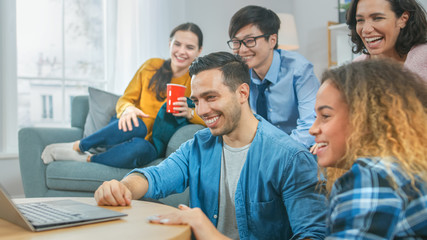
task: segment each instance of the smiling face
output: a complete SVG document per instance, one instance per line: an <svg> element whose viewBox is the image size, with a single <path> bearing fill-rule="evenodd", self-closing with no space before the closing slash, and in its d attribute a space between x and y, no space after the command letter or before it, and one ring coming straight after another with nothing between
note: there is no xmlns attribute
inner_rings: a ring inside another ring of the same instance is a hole
<svg viewBox="0 0 427 240"><path fill-rule="evenodd" d="M214 136L219 136L231 134L237 129L241 116L242 109L239 103L237 92L232 92L223 82L222 72L217 69L212 69L203 71L193 76L191 84L192 90L191 98L194 102L196 106L196 112L204 121Z"/></svg>
<svg viewBox="0 0 427 240"><path fill-rule="evenodd" d="M200 54L201 50L198 46L199 42L197 35L190 31L182 31L180 30L175 33L173 37L170 41L170 48L171 66L175 75L178 72L183 72L183 73L187 72L190 65L196 57Z"/></svg>
<svg viewBox="0 0 427 240"><path fill-rule="evenodd" d="M409 17L407 12L403 13L398 19L391 8L391 4L386 0L360 0L357 5L356 16L356 31L362 40L369 53L374 57L380 56L391 57L400 60L400 58L395 49L395 45L401 28L404 28Z"/></svg>
<svg viewBox="0 0 427 240"><path fill-rule="evenodd" d="M249 48L242 44L238 50L233 50L234 53L240 55L247 64L249 68L253 68L259 75L265 75L270 67L273 57L273 51L277 41L277 35L273 34L268 37L268 39L264 38L264 37L256 39L256 46ZM236 35L231 39L243 40L249 37L256 37L264 34L258 27L252 24L249 24L237 31Z"/></svg>
<svg viewBox="0 0 427 240"><path fill-rule="evenodd" d="M315 140L318 146L317 152L318 162L321 167L340 166L340 164L336 165L343 157L346 151L346 141L350 133L348 105L345 102L340 91L329 81L322 84L317 94L315 106L317 117L313 125L309 130L311 135L315 136Z"/></svg>

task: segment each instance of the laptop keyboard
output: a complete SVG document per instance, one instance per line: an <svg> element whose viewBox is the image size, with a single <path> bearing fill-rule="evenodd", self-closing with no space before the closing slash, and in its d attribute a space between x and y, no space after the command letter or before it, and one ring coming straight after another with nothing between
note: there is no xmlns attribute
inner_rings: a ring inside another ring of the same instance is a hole
<svg viewBox="0 0 427 240"><path fill-rule="evenodd" d="M50 204L41 202L42 203L30 203L20 204L17 206L21 213L35 226L54 224L66 222L72 222L81 220L84 214L70 212L66 210L62 209Z"/></svg>

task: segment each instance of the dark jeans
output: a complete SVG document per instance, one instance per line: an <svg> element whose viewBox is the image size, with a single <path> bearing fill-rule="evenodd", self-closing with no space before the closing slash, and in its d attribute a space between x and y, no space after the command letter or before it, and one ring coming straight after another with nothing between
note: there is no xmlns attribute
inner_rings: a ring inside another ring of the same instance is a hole
<svg viewBox="0 0 427 240"><path fill-rule="evenodd" d="M93 155L91 158L91 162L95 162L118 168L137 168L149 163L155 159L157 155L156 149L154 147L150 142L144 139L147 133L147 129L143 121L138 118L139 123L139 127L133 126L133 130L125 132L118 129L118 119L114 116L108 125L89 136L81 140L79 146L81 151L87 151L92 148L106 148L105 152Z"/></svg>

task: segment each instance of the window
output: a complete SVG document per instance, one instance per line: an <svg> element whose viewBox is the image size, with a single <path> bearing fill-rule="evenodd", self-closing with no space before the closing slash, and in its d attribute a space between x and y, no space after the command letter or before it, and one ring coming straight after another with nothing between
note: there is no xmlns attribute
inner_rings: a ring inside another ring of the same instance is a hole
<svg viewBox="0 0 427 240"><path fill-rule="evenodd" d="M74 96L87 94L87 87L92 86L105 89L107 83L105 76L105 37L104 0L18 0L16 5L17 17L17 66L18 78L17 82L18 96L18 128L29 126L69 126L71 100Z"/></svg>
<svg viewBox="0 0 427 240"><path fill-rule="evenodd" d="M42 119L53 119L53 114L52 99L52 95L42 95L42 109L43 107L42 115Z"/></svg>

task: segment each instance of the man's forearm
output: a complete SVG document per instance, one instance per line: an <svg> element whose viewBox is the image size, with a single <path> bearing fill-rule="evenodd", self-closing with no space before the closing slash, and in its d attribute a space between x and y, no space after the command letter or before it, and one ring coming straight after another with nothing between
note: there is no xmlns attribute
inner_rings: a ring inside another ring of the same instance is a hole
<svg viewBox="0 0 427 240"><path fill-rule="evenodd" d="M120 181L131 191L132 195L132 199L136 200L141 198L147 193L148 189L148 182L144 175L139 173L132 173Z"/></svg>

